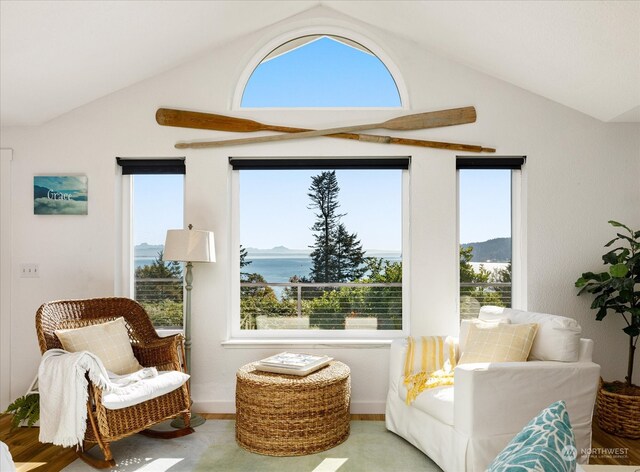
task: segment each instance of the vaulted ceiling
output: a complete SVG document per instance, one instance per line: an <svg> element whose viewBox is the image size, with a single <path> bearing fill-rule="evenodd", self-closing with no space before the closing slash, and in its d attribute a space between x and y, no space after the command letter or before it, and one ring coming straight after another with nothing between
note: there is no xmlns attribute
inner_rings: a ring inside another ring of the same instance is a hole
<svg viewBox="0 0 640 472"><path fill-rule="evenodd" d="M356 1L74 1L4 1L0 2L0 117L2 126L40 124L103 96L177 66L235 39L320 5L407 39L418 46L555 101L606 122L640 122L640 2L636 1L382 1L368 2Z"/></svg>

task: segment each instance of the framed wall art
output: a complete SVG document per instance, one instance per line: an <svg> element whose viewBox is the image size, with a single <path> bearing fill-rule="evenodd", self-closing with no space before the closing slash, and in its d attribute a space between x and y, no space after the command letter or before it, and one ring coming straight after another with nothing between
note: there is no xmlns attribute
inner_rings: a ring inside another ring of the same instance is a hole
<svg viewBox="0 0 640 472"><path fill-rule="evenodd" d="M86 175L52 176L34 176L34 215L88 215L88 180Z"/></svg>

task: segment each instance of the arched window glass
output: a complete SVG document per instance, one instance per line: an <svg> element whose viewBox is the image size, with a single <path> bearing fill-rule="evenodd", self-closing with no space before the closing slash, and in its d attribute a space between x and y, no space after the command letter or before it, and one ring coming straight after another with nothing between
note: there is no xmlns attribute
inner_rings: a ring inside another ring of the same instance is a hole
<svg viewBox="0 0 640 472"><path fill-rule="evenodd" d="M266 56L254 70L245 87L241 102L241 107L280 107L402 107L400 95L393 77L382 61L368 49L358 43L343 37L328 35L311 35L298 38L281 45Z"/></svg>

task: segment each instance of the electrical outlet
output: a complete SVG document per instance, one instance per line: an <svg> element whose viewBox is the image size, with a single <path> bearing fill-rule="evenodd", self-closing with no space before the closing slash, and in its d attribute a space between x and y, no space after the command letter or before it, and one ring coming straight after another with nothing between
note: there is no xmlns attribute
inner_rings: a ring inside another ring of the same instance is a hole
<svg viewBox="0 0 640 472"><path fill-rule="evenodd" d="M39 278L39 264L30 263L26 264L20 264L20 278Z"/></svg>

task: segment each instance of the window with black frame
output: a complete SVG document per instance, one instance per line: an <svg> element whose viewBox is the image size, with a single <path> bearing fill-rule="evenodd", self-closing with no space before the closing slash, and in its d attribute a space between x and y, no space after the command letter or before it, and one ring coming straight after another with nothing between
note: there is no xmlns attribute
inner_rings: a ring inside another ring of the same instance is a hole
<svg viewBox="0 0 640 472"><path fill-rule="evenodd" d="M513 265L519 263L513 259L514 236L513 226L514 216L514 178L519 178L521 168L525 161L524 157L499 157L493 158L457 157L459 205L459 260L460 293L459 306L460 319L476 318L481 307L487 305L511 307L513 302Z"/></svg>
<svg viewBox="0 0 640 472"><path fill-rule="evenodd" d="M230 159L237 178L240 315L237 324L240 331L302 330L327 333L347 330L384 331L403 329L403 196L409 159Z"/></svg>
<svg viewBox="0 0 640 472"><path fill-rule="evenodd" d="M131 177L131 220L133 297L144 306L156 328L173 329L183 329L183 263L163 261L164 243L167 229L183 228L184 180L185 168L184 159L126 159L118 158L118 162L122 167L122 173Z"/></svg>

